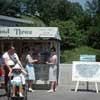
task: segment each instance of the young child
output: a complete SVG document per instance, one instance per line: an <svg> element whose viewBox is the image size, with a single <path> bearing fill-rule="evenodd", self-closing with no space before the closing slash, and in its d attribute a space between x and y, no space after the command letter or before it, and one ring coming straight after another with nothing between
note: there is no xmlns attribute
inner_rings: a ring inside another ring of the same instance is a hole
<svg viewBox="0 0 100 100"><path fill-rule="evenodd" d="M23 97L23 81L25 80L25 76L23 75L26 75L25 71L22 70L19 64L17 64L13 67L12 71L12 75L10 75L14 77L13 78L11 81L12 87L12 96L15 96L16 94L16 86L20 87L19 88L19 96L22 97ZM25 83L25 82L24 81L24 83Z"/></svg>

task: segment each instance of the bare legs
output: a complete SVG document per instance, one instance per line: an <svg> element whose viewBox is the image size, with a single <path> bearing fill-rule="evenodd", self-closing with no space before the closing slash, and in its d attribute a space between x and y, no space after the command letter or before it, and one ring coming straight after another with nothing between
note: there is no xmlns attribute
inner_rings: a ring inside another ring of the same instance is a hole
<svg viewBox="0 0 100 100"><path fill-rule="evenodd" d="M21 86L23 85L19 86L19 96L24 96L22 95L23 91L23 86ZM12 90L13 92L13 96L17 95L16 94L16 85L13 85L12 89L13 88Z"/></svg>
<svg viewBox="0 0 100 100"><path fill-rule="evenodd" d="M19 92L22 93L23 93L23 86L21 86L23 85L19 86Z"/></svg>
<svg viewBox="0 0 100 100"><path fill-rule="evenodd" d="M33 80L28 80L29 89L30 87L32 89Z"/></svg>
<svg viewBox="0 0 100 100"><path fill-rule="evenodd" d="M12 88L13 94L13 96L15 96L16 90L16 86L14 84Z"/></svg>
<svg viewBox="0 0 100 100"><path fill-rule="evenodd" d="M55 92L56 90L56 81L50 81L50 90L47 92Z"/></svg>
<svg viewBox="0 0 100 100"><path fill-rule="evenodd" d="M27 81L29 86L29 90L30 92L34 92L33 88L32 90L33 80L29 80Z"/></svg>

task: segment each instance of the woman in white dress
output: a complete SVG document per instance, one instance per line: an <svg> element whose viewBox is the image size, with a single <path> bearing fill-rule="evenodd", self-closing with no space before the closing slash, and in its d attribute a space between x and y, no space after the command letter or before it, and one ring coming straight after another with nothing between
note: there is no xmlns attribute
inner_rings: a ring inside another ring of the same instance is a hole
<svg viewBox="0 0 100 100"><path fill-rule="evenodd" d="M50 90L47 92L55 92L57 79L57 56L55 50L55 48L52 48L51 50L51 54L49 60L50 61L45 63L48 64L50 64L49 71L49 78L50 86Z"/></svg>

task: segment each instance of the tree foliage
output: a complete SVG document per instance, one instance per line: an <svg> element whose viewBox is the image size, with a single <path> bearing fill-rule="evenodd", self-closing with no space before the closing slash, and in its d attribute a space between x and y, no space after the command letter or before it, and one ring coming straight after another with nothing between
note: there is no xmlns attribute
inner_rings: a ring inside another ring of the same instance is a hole
<svg viewBox="0 0 100 100"><path fill-rule="evenodd" d="M100 45L99 47L100 43L100 15L98 14L100 9L100 5L99 7L100 3L100 1L98 0L93 0L90 2L86 2L89 4L88 7L88 11L90 11L91 18L91 22L90 20L91 24L88 29L87 31L88 41L89 39L88 44L88 45L94 48L100 49Z"/></svg>
<svg viewBox="0 0 100 100"><path fill-rule="evenodd" d="M92 1L87 1L87 8L85 8L89 11L87 12L90 13L93 17L95 15L98 10L98 0L90 0Z"/></svg>
<svg viewBox="0 0 100 100"><path fill-rule="evenodd" d="M88 0L86 4L86 8L84 11L83 9L79 3L75 2L71 2L68 0L0 0L0 14L12 16L16 16L18 14L27 16L36 16L45 22L47 26L55 26L59 27L60 33L62 40L61 45L62 49L65 49L77 47L81 45L88 45L92 47L100 49L100 42L99 44L100 36L100 0Z"/></svg>
<svg viewBox="0 0 100 100"><path fill-rule="evenodd" d="M36 4L37 6L36 10L39 12L40 16L40 18L44 20L45 23L46 21L47 25L51 20L55 20L58 19L62 21L71 19L74 15L78 15L77 16L82 12L82 7L78 4L80 3L72 3L66 0L37 0Z"/></svg>
<svg viewBox="0 0 100 100"><path fill-rule="evenodd" d="M16 16L16 14L20 12L20 8L19 4L20 0L9 0L3 1L5 0L0 0L0 4L1 6L0 10L0 14L11 16Z"/></svg>
<svg viewBox="0 0 100 100"><path fill-rule="evenodd" d="M58 27L60 32L61 38L61 42L62 44L61 45L62 49L70 49L76 47L77 47L84 44L83 40L84 41L86 42L86 38L85 35L81 34L80 29L79 31L76 24L74 24L76 23L71 20L66 21L54 20L56 21L51 21L50 24L50 26Z"/></svg>

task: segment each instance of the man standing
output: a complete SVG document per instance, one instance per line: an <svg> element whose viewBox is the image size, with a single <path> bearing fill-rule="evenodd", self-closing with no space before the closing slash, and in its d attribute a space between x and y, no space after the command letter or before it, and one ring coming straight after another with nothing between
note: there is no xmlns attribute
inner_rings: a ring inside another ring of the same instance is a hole
<svg viewBox="0 0 100 100"><path fill-rule="evenodd" d="M18 56L15 52L15 48L12 46L10 47L9 47L8 51L4 53L2 57L3 59L4 66L5 74L5 85L6 87L9 79L9 77L12 71L12 69L18 61L20 63ZM7 91L7 86L6 89Z"/></svg>

